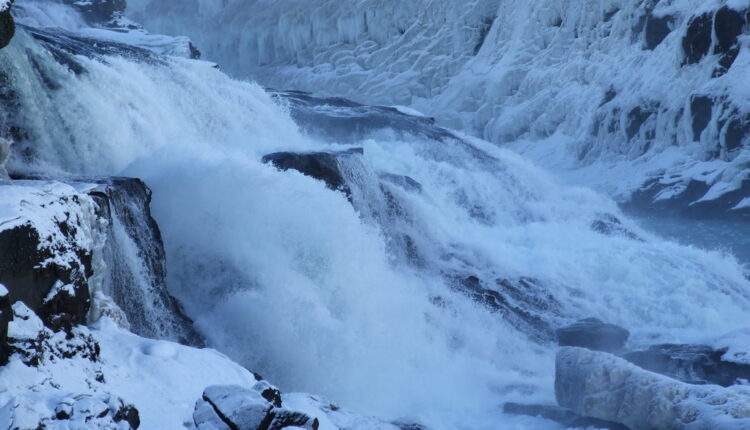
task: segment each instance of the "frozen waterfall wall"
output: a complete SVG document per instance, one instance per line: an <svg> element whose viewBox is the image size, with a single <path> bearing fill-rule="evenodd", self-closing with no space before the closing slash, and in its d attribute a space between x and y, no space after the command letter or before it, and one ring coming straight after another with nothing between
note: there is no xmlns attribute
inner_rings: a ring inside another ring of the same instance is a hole
<svg viewBox="0 0 750 430"><path fill-rule="evenodd" d="M716 0L634 1L618 0L554 1L490 0L461 2L426 0L405 2L384 0L336 1L230 1L222 8L211 7L212 1L196 1L193 9L174 2L139 0L131 3L131 14L157 30L186 33L197 40L208 56L236 75L250 76L267 86L343 95L367 103L408 105L436 118L444 125L468 131L491 141L508 144L539 162L553 168L583 168L573 180L597 187L625 201L642 186L650 187L643 199L650 203L679 198L682 206L728 198L718 205L721 213L750 206L747 171L750 130L750 94L744 78L750 69L748 50L748 2L743 0ZM611 163L626 167L612 171ZM607 168L608 175L595 174Z"/></svg>

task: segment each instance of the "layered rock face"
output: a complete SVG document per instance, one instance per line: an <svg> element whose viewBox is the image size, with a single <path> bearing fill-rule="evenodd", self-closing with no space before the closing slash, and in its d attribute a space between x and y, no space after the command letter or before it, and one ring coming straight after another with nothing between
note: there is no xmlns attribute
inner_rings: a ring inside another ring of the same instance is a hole
<svg viewBox="0 0 750 430"><path fill-rule="evenodd" d="M75 326L85 323L89 316L97 318L103 314L119 319L125 325L145 336L173 339L192 344L202 344L201 340L173 297L166 291L164 250L159 231L149 212L150 192L140 180L126 178L102 179L66 183L41 180L21 180L0 184L0 195L5 203L0 214L4 219L0 232L0 282L7 291L0 302L4 309L0 319L0 335L6 331L10 306L21 301L41 318L45 326L54 332L69 331ZM107 307L113 299L115 306ZM92 293L95 305L92 310Z"/></svg>

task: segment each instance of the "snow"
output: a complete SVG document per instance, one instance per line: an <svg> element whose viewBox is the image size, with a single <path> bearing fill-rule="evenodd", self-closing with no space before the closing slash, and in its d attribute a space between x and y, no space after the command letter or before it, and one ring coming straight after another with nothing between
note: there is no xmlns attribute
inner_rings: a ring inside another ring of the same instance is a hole
<svg viewBox="0 0 750 430"><path fill-rule="evenodd" d="M0 0L0 12L4 12L8 10L12 5L11 0Z"/></svg>
<svg viewBox="0 0 750 430"><path fill-rule="evenodd" d="M44 328L42 321L22 302L18 301L12 305L14 319L8 323L8 336L17 339L30 340L35 338Z"/></svg>
<svg viewBox="0 0 750 430"><path fill-rule="evenodd" d="M43 301L46 303L54 299L59 293L63 291L67 293L71 297L75 297L75 286L72 284L64 284L63 282L58 280L51 288L49 292Z"/></svg>
<svg viewBox="0 0 750 430"><path fill-rule="evenodd" d="M9 294L9 293L6 287L2 284L0 284L0 298L5 297Z"/></svg>
<svg viewBox="0 0 750 430"><path fill-rule="evenodd" d="M51 415L44 406L57 404L54 400L82 394L100 395L107 394L116 396L136 406L140 414L143 429L182 428L185 423L191 423L194 405L206 386L216 384L235 384L250 388L256 381L251 373L214 350L192 348L173 343L141 338L119 328L110 320L105 318L96 323L90 330L82 329L84 333L90 333L101 346L101 357L98 363L76 357L64 360L45 361L37 368L27 367L15 359L0 370L0 405L7 405L10 400L38 408L32 418ZM23 323L24 330L14 321L12 335L31 334L41 329L41 322L34 316ZM105 383L98 381L93 377L96 372L103 374ZM28 315L21 307L17 305L19 314Z"/></svg>

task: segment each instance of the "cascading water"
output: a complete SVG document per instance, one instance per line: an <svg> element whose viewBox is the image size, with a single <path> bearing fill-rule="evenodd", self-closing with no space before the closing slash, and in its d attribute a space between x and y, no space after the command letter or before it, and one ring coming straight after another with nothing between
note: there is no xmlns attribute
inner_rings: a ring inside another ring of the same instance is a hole
<svg viewBox="0 0 750 430"><path fill-rule="evenodd" d="M311 99L307 107L296 106L292 96L282 102L253 83L233 80L208 63L158 56L143 50L84 38L57 30L21 29L10 47L0 52L3 103L13 103L14 115L3 118L2 129L16 139L9 170L138 176L153 189L153 212L162 229L168 262L168 284L209 344L287 389L323 393L349 407L392 419L406 417L436 428L496 428L500 421L520 427L531 421L501 415L499 404L508 400L552 401L553 349L543 327L594 315L632 329L634 346L661 341L708 341L718 333L743 327L750 308L750 283L732 256L675 245L644 232L621 215L613 202L588 190L563 186L513 153L430 125L428 120L388 110ZM349 151L353 144L363 150L337 162L350 196L293 170L282 171L261 160L270 152ZM342 130L302 133L292 118L364 119L379 126L332 138ZM592 225L617 216L630 234L606 234ZM534 428L552 424L533 421Z"/></svg>
<svg viewBox="0 0 750 430"><path fill-rule="evenodd" d="M189 9L178 2L155 0L133 0L129 13L153 30L189 35L202 45L207 58L220 62L236 76L248 76L264 85L348 97L370 104L406 105L437 118L440 123L510 147L577 184L592 186L624 202L642 186L651 185L645 204L670 202L692 214L715 204L710 216L748 215L750 180L748 176L750 113L746 81L750 60L747 40L750 14L746 0L547 0L530 2L523 0L412 0L306 1L226 0L219 8L213 0L196 0Z"/></svg>

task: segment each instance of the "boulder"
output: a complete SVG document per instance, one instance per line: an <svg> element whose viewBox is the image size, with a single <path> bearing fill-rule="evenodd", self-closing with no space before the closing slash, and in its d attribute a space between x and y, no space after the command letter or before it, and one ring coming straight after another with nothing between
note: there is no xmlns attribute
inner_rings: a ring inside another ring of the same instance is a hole
<svg viewBox="0 0 750 430"><path fill-rule="evenodd" d="M303 413L286 409L281 406L281 400L276 388L262 380L254 388L250 389L235 385L211 386L206 388L201 398L196 403L193 416L196 427L201 430L279 430L285 428L300 428L312 430L317 430L319 426L318 420Z"/></svg>
<svg viewBox="0 0 750 430"><path fill-rule="evenodd" d="M560 406L567 408L580 415L620 423L633 430L722 429L750 429L750 387L742 386L723 387L712 385L691 385L648 371L611 354L573 347L566 347L559 351L556 360L555 395Z"/></svg>
<svg viewBox="0 0 750 430"><path fill-rule="evenodd" d="M557 339L560 346L573 346L587 348L592 350L612 352L622 350L630 334L628 330L612 324L605 323L596 318L588 318L579 321L569 326L556 330Z"/></svg>
<svg viewBox="0 0 750 430"><path fill-rule="evenodd" d="M700 142L702 133L706 128L710 122L713 114L713 107L714 101L710 96L704 95L691 95L690 108L693 134L693 138L695 141Z"/></svg>
<svg viewBox="0 0 750 430"><path fill-rule="evenodd" d="M351 195L351 190L347 184L344 171L342 170L340 160L344 160L348 158L360 156L364 153L362 148L353 148L345 151L335 152L311 152L307 153L279 152L266 155L261 159L265 163L270 163L280 170L287 170L291 169L296 170L305 175L323 181L329 189L343 191L349 198Z"/></svg>

